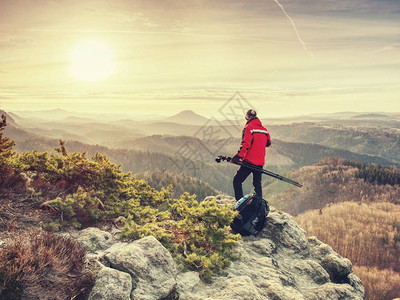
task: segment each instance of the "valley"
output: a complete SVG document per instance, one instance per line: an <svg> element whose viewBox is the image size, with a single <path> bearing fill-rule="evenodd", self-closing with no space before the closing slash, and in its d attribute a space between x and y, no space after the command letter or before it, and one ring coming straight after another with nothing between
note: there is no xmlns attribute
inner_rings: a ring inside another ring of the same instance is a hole
<svg viewBox="0 0 400 300"><path fill-rule="evenodd" d="M296 216L296 221L312 235L331 245L340 254L351 259L355 264L354 268L364 282L367 290L367 299L390 299L395 296L399 286L400 271L397 267L400 247L398 216L400 193L400 146L400 116L396 114L364 114L347 112L330 115L306 116L296 118L263 120L272 137L272 147L267 149L266 168L304 184L302 190L266 176L263 181L263 192L270 205ZM243 121L209 120L188 110L160 120L98 119L77 116L59 109L56 120L40 118L24 113L22 117L14 113L5 112L8 116L8 125L3 133L16 142L15 150L22 153L34 151L54 153L59 141L64 139L67 153L85 153L89 158L100 152L139 180L143 179L158 191L171 184L173 198L180 198L186 191L197 196L197 201L201 201L207 196L223 193L233 195L232 179L237 169L235 165L215 162L215 157L220 154L234 156L240 145L240 128L231 124ZM243 187L246 192L251 192L251 179L247 179ZM390 283L390 287L384 284L385 280Z"/></svg>

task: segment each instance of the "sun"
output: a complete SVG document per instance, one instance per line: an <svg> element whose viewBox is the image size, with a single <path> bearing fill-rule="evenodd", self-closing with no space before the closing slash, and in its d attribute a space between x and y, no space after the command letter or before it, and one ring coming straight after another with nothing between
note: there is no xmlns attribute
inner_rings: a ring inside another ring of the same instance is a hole
<svg viewBox="0 0 400 300"><path fill-rule="evenodd" d="M108 45L102 42L92 40L88 40L77 45L73 50L70 57L72 65L70 69L72 76L79 80L91 82L104 80L108 78L113 74L115 69L114 56Z"/></svg>

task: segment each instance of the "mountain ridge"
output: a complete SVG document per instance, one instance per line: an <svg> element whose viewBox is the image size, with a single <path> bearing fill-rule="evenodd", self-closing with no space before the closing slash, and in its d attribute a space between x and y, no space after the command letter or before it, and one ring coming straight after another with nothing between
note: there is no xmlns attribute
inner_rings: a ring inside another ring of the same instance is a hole
<svg viewBox="0 0 400 300"><path fill-rule="evenodd" d="M209 119L205 117L198 114L191 110L184 110L174 115L161 120L159 121L162 122L181 123L185 124L196 125L204 125Z"/></svg>

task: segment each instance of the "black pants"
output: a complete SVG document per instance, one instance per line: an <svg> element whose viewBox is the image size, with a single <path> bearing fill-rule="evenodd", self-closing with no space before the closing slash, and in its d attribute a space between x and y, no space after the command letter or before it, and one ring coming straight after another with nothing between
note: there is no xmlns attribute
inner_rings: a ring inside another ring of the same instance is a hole
<svg viewBox="0 0 400 300"><path fill-rule="evenodd" d="M253 184L255 192L256 195L262 199L262 188L261 186L262 172L250 169L250 168L243 166L241 166L234 177L233 182L233 186L236 200L238 200L243 197L243 193L242 184L245 180L250 174L251 173L253 173Z"/></svg>

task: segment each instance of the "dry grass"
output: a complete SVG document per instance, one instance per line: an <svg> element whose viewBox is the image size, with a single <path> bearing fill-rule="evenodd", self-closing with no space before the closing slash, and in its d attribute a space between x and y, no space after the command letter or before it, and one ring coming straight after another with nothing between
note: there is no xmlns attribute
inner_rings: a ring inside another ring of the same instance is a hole
<svg viewBox="0 0 400 300"><path fill-rule="evenodd" d="M400 205L389 203L365 203L345 202L323 208L321 211L317 210L309 211L295 218L298 223L307 231L309 235L314 235L324 242L332 246L339 254L348 258L356 265L361 266L377 267L381 269L391 269L400 273Z"/></svg>
<svg viewBox="0 0 400 300"><path fill-rule="evenodd" d="M6 245L0 248L0 299L73 299L77 297L87 290L92 284L93 280L93 274L89 269L85 257L85 252L77 243L68 238L36 230L26 232L16 233L13 238L6 241Z"/></svg>
<svg viewBox="0 0 400 300"><path fill-rule="evenodd" d="M366 203L344 202L325 207L321 210L312 210L296 217L296 221L307 231L309 235L314 235L334 248L339 254L348 258L353 262L355 272L361 279L365 288L367 300L390 300L400 296L400 205L389 203Z"/></svg>
<svg viewBox="0 0 400 300"><path fill-rule="evenodd" d="M360 277L363 283L364 287L366 291L366 299L371 300L391 300L397 297L400 297L400 274L390 269L380 269L373 267L362 267L354 266L354 270L356 274Z"/></svg>

